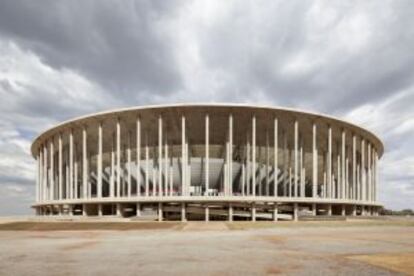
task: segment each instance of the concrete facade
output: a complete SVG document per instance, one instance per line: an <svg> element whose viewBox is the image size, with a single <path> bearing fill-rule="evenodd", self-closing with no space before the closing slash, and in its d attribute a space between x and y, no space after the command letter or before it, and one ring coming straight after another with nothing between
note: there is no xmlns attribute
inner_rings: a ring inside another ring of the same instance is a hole
<svg viewBox="0 0 414 276"><path fill-rule="evenodd" d="M33 206L39 215L120 216L141 216L148 210L154 210L159 220L179 219L220 220L297 220L299 216L338 215L359 215L376 214L380 205L377 200L378 186L378 162L383 153L383 144L374 134L357 126L329 116L281 108L243 105L195 104L153 106L124 109L90 115L65 122L41 134L32 144L32 154L37 161L36 202Z"/></svg>

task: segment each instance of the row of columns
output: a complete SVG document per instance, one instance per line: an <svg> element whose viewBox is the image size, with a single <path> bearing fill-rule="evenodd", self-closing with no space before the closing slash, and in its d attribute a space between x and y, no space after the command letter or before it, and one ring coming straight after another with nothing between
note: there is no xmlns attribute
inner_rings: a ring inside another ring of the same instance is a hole
<svg viewBox="0 0 414 276"><path fill-rule="evenodd" d="M278 118L273 119L274 140L273 145L273 166L269 166L269 143L267 138L266 151L266 177L261 177L263 165L257 162L256 117L252 115L251 124L251 138L246 141L244 157L241 163L241 195L256 196L257 189L261 197L263 195L262 182L266 181L266 195L271 196L268 185L273 178L273 196L305 197L305 182L310 183L312 197L347 199L376 201L378 177L378 154L370 143L361 138L359 156L357 152L357 136L352 134L352 157L348 154L345 129L341 131L341 145L336 157L336 175L334 171L333 162L332 128L328 125L327 151L323 154L319 154L319 148L316 122L312 124L312 164L311 177L306 181L305 157L299 123L296 119L293 124L293 173L291 161L292 156L288 147L286 129L282 132L283 140L283 165L279 166L279 129ZM62 134L58 134L57 165L55 159L54 137L50 140L46 141L39 147L37 171L38 171L36 195L37 202L54 200L92 197L88 157L88 135L86 127L82 127L82 151L81 160L74 160L74 139L73 130L69 131L68 154L64 154ZM152 195L162 196L172 195L173 187L173 171L167 145L163 136L163 118L158 116L158 158L156 168L158 175L153 177L153 182L158 182ZM121 125L118 117L116 124L115 143L111 151L110 197L121 197ZM223 189L225 196L233 195L234 174L233 157L233 114L228 115L228 132L225 144L226 153L224 159L223 172L224 176ZM181 188L180 195L189 197L191 182L191 162L189 158L189 147L186 132L186 116L181 116ZM142 184L141 149L141 119L137 116L136 123L136 195L141 197L141 189L144 184L145 196L149 196L149 149L147 144L145 148L145 183ZM102 198L103 172L103 125L101 121L98 126L96 185L96 198ZM210 155L210 119L208 113L205 117L205 164L204 168L205 190L204 195L210 195ZM129 134L127 152L127 197L132 196L131 139ZM82 191L78 191L78 175L80 168L82 172L81 181ZM319 180L320 168L323 169L323 181ZM324 166L318 165L320 155L323 160ZM279 192L279 183L283 190Z"/></svg>

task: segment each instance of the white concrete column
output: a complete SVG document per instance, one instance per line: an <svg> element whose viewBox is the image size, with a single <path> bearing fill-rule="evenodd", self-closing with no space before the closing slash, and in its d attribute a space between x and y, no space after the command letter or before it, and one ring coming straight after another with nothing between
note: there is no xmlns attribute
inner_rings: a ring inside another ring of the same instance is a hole
<svg viewBox="0 0 414 276"><path fill-rule="evenodd" d="M74 197L72 198L77 199L78 197L78 166L78 162L76 152L77 152L76 148L77 148L75 143L75 147L74 168Z"/></svg>
<svg viewBox="0 0 414 276"><path fill-rule="evenodd" d="M162 164L162 127L163 129L162 122L162 118L160 115L158 118L158 196L162 196L163 195L162 190L162 181L163 183L162 175L163 171Z"/></svg>
<svg viewBox="0 0 414 276"><path fill-rule="evenodd" d="M119 204L116 204L116 215L119 217L123 216L122 215L122 208L121 204L117 203Z"/></svg>
<svg viewBox="0 0 414 276"><path fill-rule="evenodd" d="M182 203L181 204L181 220L182 222L186 221L186 207L184 202Z"/></svg>
<svg viewBox="0 0 414 276"><path fill-rule="evenodd" d="M137 133L136 140L137 138L136 145L136 152L137 156L136 157L137 165L136 170L137 190L137 196L141 196L141 119L138 115L137 120L137 125L136 129Z"/></svg>
<svg viewBox="0 0 414 276"><path fill-rule="evenodd" d="M297 222L298 220L298 203L294 203L293 208L293 221Z"/></svg>
<svg viewBox="0 0 414 276"><path fill-rule="evenodd" d="M167 139L165 139L166 141L164 147L164 164L163 169L164 167L164 195L167 196L169 195L168 187L169 181L169 170L168 157L169 151L168 146Z"/></svg>
<svg viewBox="0 0 414 276"><path fill-rule="evenodd" d="M39 202L43 202L44 201L43 192L44 186L43 188L44 180L44 172L43 165L44 167L43 160L43 147L41 144L39 147Z"/></svg>
<svg viewBox="0 0 414 276"><path fill-rule="evenodd" d="M274 203L273 210L273 221L278 221L278 207L277 203Z"/></svg>
<svg viewBox="0 0 414 276"><path fill-rule="evenodd" d="M255 203L252 203L251 208L251 217L252 221L256 221L256 208Z"/></svg>
<svg viewBox="0 0 414 276"><path fill-rule="evenodd" d="M365 141L363 138L361 141L361 176L362 182L361 180L362 190L361 188L362 196L362 200L365 201L366 199L366 183L365 166Z"/></svg>
<svg viewBox="0 0 414 276"><path fill-rule="evenodd" d="M229 116L229 154L228 165L229 163L228 172L228 181L229 195L232 196L233 194L233 117L231 113Z"/></svg>
<svg viewBox="0 0 414 276"><path fill-rule="evenodd" d="M120 192L121 192L121 167L121 131L120 120L118 117L117 121L116 130L116 176L116 197L120 197L121 196Z"/></svg>
<svg viewBox="0 0 414 276"><path fill-rule="evenodd" d="M246 195L251 195L251 185L250 181L251 177L251 161L250 163L251 158L250 154L251 154L250 142L248 137L246 137L247 142L246 145Z"/></svg>
<svg viewBox="0 0 414 276"><path fill-rule="evenodd" d="M265 183L266 181L265 194L267 196L269 196L270 192L269 175L270 155L269 148L269 136L267 130L266 132L266 149L265 156L266 160L265 171Z"/></svg>
<svg viewBox="0 0 414 276"><path fill-rule="evenodd" d="M128 197L131 197L132 189L131 184L132 186L132 176L131 172L132 168L131 163L132 163L131 152L131 134L132 133L128 132L128 138L127 157L128 168L127 177L127 193Z"/></svg>
<svg viewBox="0 0 414 276"><path fill-rule="evenodd" d="M352 198L353 200L357 199L357 192L356 173L356 138L355 134L353 134L352 151Z"/></svg>
<svg viewBox="0 0 414 276"><path fill-rule="evenodd" d="M312 130L312 179L312 197L315 198L317 197L317 193L318 171L318 158L317 139L317 128L316 123L313 123Z"/></svg>
<svg viewBox="0 0 414 276"><path fill-rule="evenodd" d="M112 138L111 155L111 169L110 186L110 196L112 199L115 195L115 159L114 139L114 137L112 137Z"/></svg>
<svg viewBox="0 0 414 276"><path fill-rule="evenodd" d="M148 141L145 148L145 149L146 166L145 167L145 196L148 197L149 195L149 154Z"/></svg>
<svg viewBox="0 0 414 276"><path fill-rule="evenodd" d="M163 219L163 206L161 202L159 202L158 205L158 221L160 221L160 223Z"/></svg>
<svg viewBox="0 0 414 276"><path fill-rule="evenodd" d="M299 183L300 184L299 187L301 189L298 189L298 196L303 197L305 197L304 176L304 165L303 158L304 160L303 147L303 141L302 137L300 137L299 142Z"/></svg>
<svg viewBox="0 0 414 276"><path fill-rule="evenodd" d="M312 215L315 216L317 215L317 206L314 202L312 205Z"/></svg>
<svg viewBox="0 0 414 276"><path fill-rule="evenodd" d="M181 151L182 155L181 160L181 196L185 196L186 195L185 188L185 184L187 180L186 177L187 166L186 157L186 152L185 147L186 149L185 128L185 118L183 115L181 118L181 136L182 134L181 141Z"/></svg>
<svg viewBox="0 0 414 276"><path fill-rule="evenodd" d="M379 179L379 159L378 154L379 153L375 152L375 186L374 201L376 202L378 197L378 193Z"/></svg>
<svg viewBox="0 0 414 276"><path fill-rule="evenodd" d="M283 196L287 197L289 195L288 188L288 165L288 160L289 160L288 156L287 139L286 131L284 131L283 134Z"/></svg>
<svg viewBox="0 0 414 276"><path fill-rule="evenodd" d="M73 177L74 169L73 150L73 129L71 129L69 139L69 198L72 199L73 197L73 193L74 181Z"/></svg>
<svg viewBox="0 0 414 276"><path fill-rule="evenodd" d="M205 221L208 222L209 220L209 207L207 204L205 207Z"/></svg>
<svg viewBox="0 0 414 276"><path fill-rule="evenodd" d="M228 210L228 221L233 221L233 207L231 203L229 203Z"/></svg>
<svg viewBox="0 0 414 276"><path fill-rule="evenodd" d="M48 166L48 151L47 144L46 140L44 146L43 144L44 158L44 182L43 197L46 202L48 199L48 185L49 181Z"/></svg>
<svg viewBox="0 0 414 276"><path fill-rule="evenodd" d="M327 172L327 194L328 198L332 198L332 130L331 126L329 126L328 131L328 152L327 167L328 165Z"/></svg>
<svg viewBox="0 0 414 276"><path fill-rule="evenodd" d="M345 199L346 193L346 174L345 170L346 166L346 150L345 152L346 146L346 135L345 130L342 130L342 134L341 151L341 158L342 156L341 163L341 178L342 176L341 183L341 198L344 199Z"/></svg>
<svg viewBox="0 0 414 276"><path fill-rule="evenodd" d="M58 147L58 177L59 193L58 197L60 201L61 200L63 199L63 179L62 168L63 164L62 159L62 147L63 149L62 142L62 134L59 134Z"/></svg>
<svg viewBox="0 0 414 276"><path fill-rule="evenodd" d="M103 208L102 204L98 204L98 216L101 217L103 216L103 212L102 208Z"/></svg>
<svg viewBox="0 0 414 276"><path fill-rule="evenodd" d="M36 194L36 203L40 203L39 194L40 188L39 190L40 182L40 156L37 152L36 159L36 188L35 186ZM36 208L36 213L38 216L38 208Z"/></svg>
<svg viewBox="0 0 414 276"><path fill-rule="evenodd" d="M83 192L83 197L84 199L88 197L88 192L87 194L88 188L88 177L87 154L87 135L86 128L84 125L82 132L82 156L82 172L83 176L82 180Z"/></svg>
<svg viewBox="0 0 414 276"><path fill-rule="evenodd" d="M99 122L98 131L98 151L97 170L97 196L98 198L102 198L102 153L103 143L102 138L103 140L102 129L102 122Z"/></svg>
<svg viewBox="0 0 414 276"><path fill-rule="evenodd" d="M137 203L136 206L136 216L139 217L141 216L141 207L140 203Z"/></svg>
<svg viewBox="0 0 414 276"><path fill-rule="evenodd" d="M205 194L208 195L209 195L209 116L207 113L205 116ZM208 222L208 218L207 216L207 220ZM208 211L208 206L207 209Z"/></svg>
<svg viewBox="0 0 414 276"><path fill-rule="evenodd" d="M54 184L55 186L54 177L54 138L53 136L50 142L50 192L49 190L50 194L50 200L54 200Z"/></svg>
<svg viewBox="0 0 414 276"><path fill-rule="evenodd" d="M295 120L294 125L294 197L297 197L298 195L298 141L299 129L298 122L299 121Z"/></svg>
<svg viewBox="0 0 414 276"><path fill-rule="evenodd" d="M256 196L256 118L254 115L252 118L252 195L255 196Z"/></svg>
<svg viewBox="0 0 414 276"><path fill-rule="evenodd" d="M370 201L371 201L371 197L372 183L371 166L372 165L371 158L371 143L367 143L368 148L367 161L368 178L367 193L367 200Z"/></svg>
<svg viewBox="0 0 414 276"><path fill-rule="evenodd" d="M273 186L274 196L277 197L278 195L278 119L276 118L274 118L274 165L273 163L274 169L274 188Z"/></svg>
<svg viewBox="0 0 414 276"><path fill-rule="evenodd" d="M137 196L141 196L141 123L139 115L136 120L136 167L136 172L137 190Z"/></svg>

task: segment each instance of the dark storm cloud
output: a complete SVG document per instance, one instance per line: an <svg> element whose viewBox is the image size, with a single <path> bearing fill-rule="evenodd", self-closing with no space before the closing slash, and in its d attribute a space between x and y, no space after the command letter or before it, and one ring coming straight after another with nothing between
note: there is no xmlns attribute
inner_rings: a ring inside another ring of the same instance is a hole
<svg viewBox="0 0 414 276"><path fill-rule="evenodd" d="M40 2L26 1L0 1L0 30L3 35L10 37L24 47L34 51L49 65L55 68L68 67L80 72L89 78L101 84L122 97L128 96L138 100L141 91L149 91L156 94L170 93L180 87L180 77L175 68L174 56L169 45L171 34L166 33L162 28L162 20L174 11L175 1L80 1L44 1Z"/></svg>

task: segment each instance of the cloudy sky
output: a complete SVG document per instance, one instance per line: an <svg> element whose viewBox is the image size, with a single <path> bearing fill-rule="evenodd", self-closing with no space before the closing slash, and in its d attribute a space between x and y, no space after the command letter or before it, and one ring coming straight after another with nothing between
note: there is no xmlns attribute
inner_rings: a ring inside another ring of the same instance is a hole
<svg viewBox="0 0 414 276"><path fill-rule="evenodd" d="M42 1L0 0L0 215L30 213L29 205L34 201L35 166L29 150L32 139L47 128L65 119L110 108L163 103L188 102L236 102L285 106L326 113L345 119L372 130L384 141L386 151L381 163L380 200L390 209L414 208L414 1L401 1L227 1Z"/></svg>

